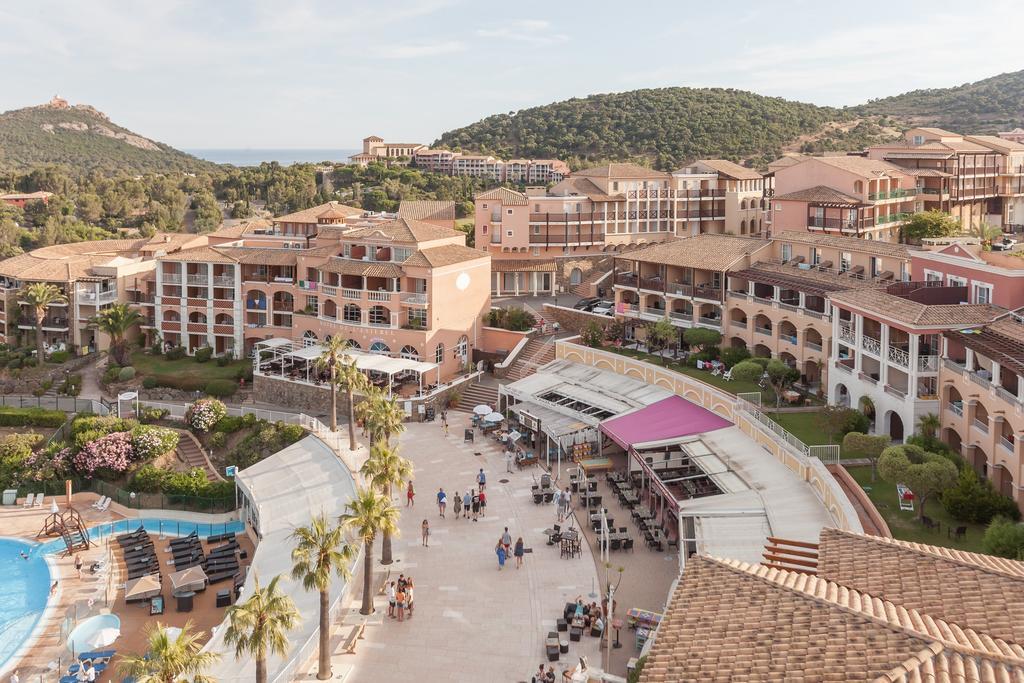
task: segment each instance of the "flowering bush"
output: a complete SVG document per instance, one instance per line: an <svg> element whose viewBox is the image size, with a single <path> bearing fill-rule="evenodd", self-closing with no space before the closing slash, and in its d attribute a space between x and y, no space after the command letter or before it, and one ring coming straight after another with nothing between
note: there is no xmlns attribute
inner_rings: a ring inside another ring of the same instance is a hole
<svg viewBox="0 0 1024 683"><path fill-rule="evenodd" d="M221 401L214 399L204 398L197 400L191 404L186 412L185 419L186 423L194 430L207 433L216 423L227 415L227 409Z"/></svg>
<svg viewBox="0 0 1024 683"><path fill-rule="evenodd" d="M165 428L141 425L134 428L131 432L131 441L133 452L133 461L147 461L170 451L178 445L179 437L178 433L173 430Z"/></svg>
<svg viewBox="0 0 1024 683"><path fill-rule="evenodd" d="M63 478L70 472L72 449L56 442L55 447L32 453L24 462L23 478L27 481L49 481Z"/></svg>
<svg viewBox="0 0 1024 683"><path fill-rule="evenodd" d="M133 452L131 434L127 432L114 432L87 444L72 458L75 468L81 473L87 476L92 476L98 469L105 469L120 473L128 469L132 461Z"/></svg>

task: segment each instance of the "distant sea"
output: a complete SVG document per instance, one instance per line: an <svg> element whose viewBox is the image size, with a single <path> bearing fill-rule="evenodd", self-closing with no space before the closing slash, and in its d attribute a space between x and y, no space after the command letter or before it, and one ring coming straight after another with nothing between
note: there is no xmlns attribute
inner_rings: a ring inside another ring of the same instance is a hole
<svg viewBox="0 0 1024 683"><path fill-rule="evenodd" d="M250 149L185 149L184 151L197 157L219 164L229 164L237 166L257 166L261 163L276 161L282 165L290 165L296 163L316 163L325 161L340 162L347 162L350 156L361 150L355 149Z"/></svg>

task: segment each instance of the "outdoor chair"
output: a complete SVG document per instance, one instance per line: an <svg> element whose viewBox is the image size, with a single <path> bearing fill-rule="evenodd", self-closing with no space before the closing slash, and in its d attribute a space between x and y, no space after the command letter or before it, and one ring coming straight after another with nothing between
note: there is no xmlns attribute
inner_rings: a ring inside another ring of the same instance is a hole
<svg viewBox="0 0 1024 683"><path fill-rule="evenodd" d="M953 532L953 536L954 540L963 540L966 536L967 530L967 526L957 526ZM947 538L950 534L951 528L947 526Z"/></svg>
<svg viewBox="0 0 1024 683"><path fill-rule="evenodd" d="M612 539L610 542L610 550L620 550L623 542L619 539Z"/></svg>
<svg viewBox="0 0 1024 683"><path fill-rule="evenodd" d="M627 551L625 550L633 551L634 545L634 540L631 538L626 538L622 543L622 551Z"/></svg>

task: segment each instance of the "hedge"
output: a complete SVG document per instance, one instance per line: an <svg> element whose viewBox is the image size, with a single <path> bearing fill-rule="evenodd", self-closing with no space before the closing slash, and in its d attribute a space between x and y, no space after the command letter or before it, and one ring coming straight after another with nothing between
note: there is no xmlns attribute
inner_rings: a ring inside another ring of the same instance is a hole
<svg viewBox="0 0 1024 683"><path fill-rule="evenodd" d="M0 426L31 426L57 428L63 425L67 418L65 412L35 407L25 408L3 407L0 410Z"/></svg>
<svg viewBox="0 0 1024 683"><path fill-rule="evenodd" d="M223 379L215 379L206 383L204 390L207 395L220 398L227 397L233 395L238 387L237 383L231 380Z"/></svg>

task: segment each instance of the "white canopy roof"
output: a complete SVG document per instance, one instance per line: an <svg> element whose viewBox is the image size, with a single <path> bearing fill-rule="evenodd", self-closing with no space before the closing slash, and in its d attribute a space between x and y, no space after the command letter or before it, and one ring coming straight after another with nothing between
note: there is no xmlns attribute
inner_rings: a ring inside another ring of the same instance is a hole
<svg viewBox="0 0 1024 683"><path fill-rule="evenodd" d="M257 343L257 346L264 348L275 348L292 344L293 342L286 338L270 338L272 339L263 340Z"/></svg>
<svg viewBox="0 0 1024 683"><path fill-rule="evenodd" d="M253 594L253 575L258 575L263 586L276 576L284 573L279 585L289 594L303 618L299 625L288 634L292 652L298 652L313 634L318 625L319 593L307 590L289 578L291 568L290 551L294 544L289 537L296 527L308 524L314 515L325 513L329 520L336 521L354 495L355 484L350 473L335 453L315 436L309 436L235 475L238 487L253 504L258 517L258 529L261 539L255 550L244 588L238 601L244 601ZM252 681L255 670L255 662L249 658L235 659L233 648L224 645L223 636L226 626L222 621L203 650L221 653L222 659L208 674L216 681ZM272 655L268 662L268 680L275 681L288 661ZM330 591L335 600L340 598L346 582L333 575Z"/></svg>
<svg viewBox="0 0 1024 683"><path fill-rule="evenodd" d="M412 371L420 374L437 368L437 363L429 363L403 358L397 358L350 349L346 351L345 355L355 358L357 368L364 371L374 371L392 375L407 371ZM323 353L325 348L321 345L312 345L298 348L285 354L289 357L307 361L317 360Z"/></svg>

